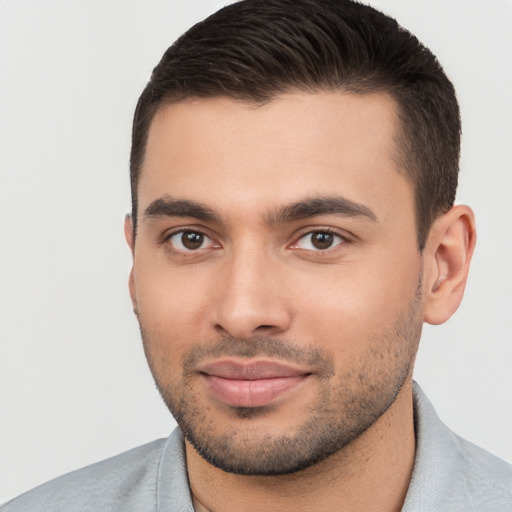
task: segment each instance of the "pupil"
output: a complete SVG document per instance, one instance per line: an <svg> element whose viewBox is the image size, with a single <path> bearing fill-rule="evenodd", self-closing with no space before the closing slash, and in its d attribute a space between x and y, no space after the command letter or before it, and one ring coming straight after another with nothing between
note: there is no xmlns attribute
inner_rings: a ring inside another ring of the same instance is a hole
<svg viewBox="0 0 512 512"><path fill-rule="evenodd" d="M332 245L333 241L333 235L329 233L321 232L317 232L312 235L312 242L316 249L327 249Z"/></svg>
<svg viewBox="0 0 512 512"><path fill-rule="evenodd" d="M191 250L200 248L203 243L204 239L204 235L197 233L191 232L187 232L182 235L182 242L184 247Z"/></svg>

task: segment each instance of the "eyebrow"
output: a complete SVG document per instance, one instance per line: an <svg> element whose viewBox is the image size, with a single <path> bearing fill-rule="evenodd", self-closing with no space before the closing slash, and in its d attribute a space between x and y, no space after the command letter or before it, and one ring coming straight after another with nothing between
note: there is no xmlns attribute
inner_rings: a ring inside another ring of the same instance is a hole
<svg viewBox="0 0 512 512"><path fill-rule="evenodd" d="M187 217L194 218L201 221L208 222L220 222L219 216L210 208L198 202L186 200L175 200L167 196L153 201L146 209L143 216L144 220L165 217Z"/></svg>
<svg viewBox="0 0 512 512"><path fill-rule="evenodd" d="M366 217L377 223L377 217L375 213L366 206L352 201L346 198L339 196L323 196L306 199L299 202L286 205L266 215L266 222L271 225L291 222L323 215L338 215L346 217Z"/></svg>
<svg viewBox="0 0 512 512"><path fill-rule="evenodd" d="M283 224L323 215L338 215L346 217L366 217L377 223L377 215L366 206L340 196L319 196L286 205L268 213L263 217L268 225ZM221 217L211 208L196 201L172 199L169 195L153 201L146 209L143 216L144 220L163 217L187 217L206 222L222 223Z"/></svg>

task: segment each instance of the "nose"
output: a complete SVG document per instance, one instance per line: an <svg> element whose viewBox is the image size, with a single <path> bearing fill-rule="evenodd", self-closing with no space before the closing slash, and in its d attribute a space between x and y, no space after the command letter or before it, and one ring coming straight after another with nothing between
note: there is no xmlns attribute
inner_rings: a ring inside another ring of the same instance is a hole
<svg viewBox="0 0 512 512"><path fill-rule="evenodd" d="M225 264L216 281L217 288L216 299L211 310L211 322L215 330L223 335L228 335L242 339L264 335L277 335L288 330L291 323L292 317L282 270L278 262L272 260L266 255L249 250L232 256Z"/></svg>

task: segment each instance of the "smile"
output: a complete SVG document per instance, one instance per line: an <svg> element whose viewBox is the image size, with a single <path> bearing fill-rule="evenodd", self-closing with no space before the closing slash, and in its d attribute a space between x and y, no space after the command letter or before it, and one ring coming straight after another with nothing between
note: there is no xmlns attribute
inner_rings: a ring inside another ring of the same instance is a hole
<svg viewBox="0 0 512 512"><path fill-rule="evenodd" d="M261 407L269 404L281 397L295 388L310 376L308 372L279 363L266 361L252 362L244 364L236 361L224 360L205 365L200 372L206 386L215 399L227 405L237 407Z"/></svg>

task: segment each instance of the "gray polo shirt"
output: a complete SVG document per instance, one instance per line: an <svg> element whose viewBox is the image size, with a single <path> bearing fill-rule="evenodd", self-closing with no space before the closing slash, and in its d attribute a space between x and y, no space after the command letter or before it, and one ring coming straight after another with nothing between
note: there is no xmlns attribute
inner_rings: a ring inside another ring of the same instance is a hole
<svg viewBox="0 0 512 512"><path fill-rule="evenodd" d="M176 428L167 439L158 440L103 461L65 475L40 486L24 494L1 507L3 512L194 512L188 484L183 438L180 431ZM411 481L402 512L512 512L512 466L454 434L439 419L430 403L416 383L414 389L414 405L417 445L415 463Z"/></svg>

